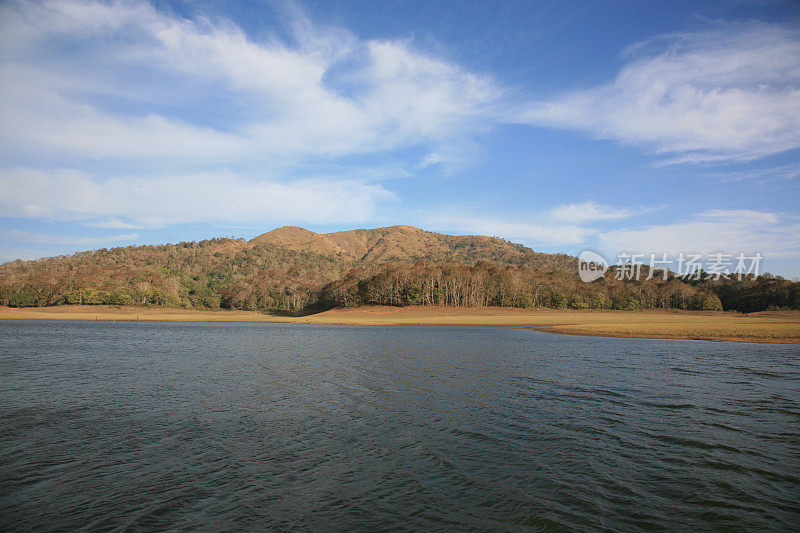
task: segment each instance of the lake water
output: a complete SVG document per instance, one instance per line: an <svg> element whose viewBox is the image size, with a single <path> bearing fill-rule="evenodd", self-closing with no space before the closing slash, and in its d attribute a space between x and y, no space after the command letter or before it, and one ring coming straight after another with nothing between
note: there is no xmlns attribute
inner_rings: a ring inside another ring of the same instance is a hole
<svg viewBox="0 0 800 533"><path fill-rule="evenodd" d="M0 321L0 529L7 530L343 530L433 530L668 529L788 530L800 527L800 349L794 346L563 336L505 327L409 326L330 326L251 324Z"/></svg>

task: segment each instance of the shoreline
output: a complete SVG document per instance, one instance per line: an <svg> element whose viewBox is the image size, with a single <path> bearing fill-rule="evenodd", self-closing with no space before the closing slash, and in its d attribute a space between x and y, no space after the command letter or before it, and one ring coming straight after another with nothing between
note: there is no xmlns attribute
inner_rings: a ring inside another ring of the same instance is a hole
<svg viewBox="0 0 800 533"><path fill-rule="evenodd" d="M651 338L791 344L800 344L800 311L774 311L746 314L708 311L650 310L628 311L609 310L527 309L484 307L470 308L422 306L396 307L372 306L333 309L315 314L296 316L286 313L262 313L254 311L98 306L55 306L40 308L16 308L0 307L0 320L57 320L127 321L216 322L315 324L342 325L493 325L516 326L542 332L572 335L629 338Z"/></svg>
<svg viewBox="0 0 800 533"><path fill-rule="evenodd" d="M800 344L800 339L792 337L763 339L752 337L713 336L691 335L649 334L642 333L638 334L630 333L612 333L593 331L588 329L579 331L563 330L559 330L557 326L531 326L522 329L528 329L552 334L589 337L618 338L656 339L671 340L686 340L716 342L733 342L763 344Z"/></svg>

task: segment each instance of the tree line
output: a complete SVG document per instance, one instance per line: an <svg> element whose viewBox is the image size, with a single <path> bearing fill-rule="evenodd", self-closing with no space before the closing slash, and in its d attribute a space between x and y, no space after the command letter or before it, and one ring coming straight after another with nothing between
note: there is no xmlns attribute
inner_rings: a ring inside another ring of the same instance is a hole
<svg viewBox="0 0 800 533"><path fill-rule="evenodd" d="M402 263L385 265L372 272L366 269L357 269L350 272L342 279L327 285L322 292L322 304L329 307L341 307L365 305L386 305L395 306L418 305L528 307L587 309L671 309L720 310L723 306L718 296L709 288L692 286L679 278L632 281L617 280L611 272L603 279L590 283L583 283L575 273L564 271L543 272L485 261L480 261L473 264L449 262Z"/></svg>

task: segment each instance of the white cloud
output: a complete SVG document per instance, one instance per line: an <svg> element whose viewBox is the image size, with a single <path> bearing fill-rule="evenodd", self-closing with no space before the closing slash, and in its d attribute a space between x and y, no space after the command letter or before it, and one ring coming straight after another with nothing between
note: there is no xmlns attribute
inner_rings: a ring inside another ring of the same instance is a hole
<svg viewBox="0 0 800 533"><path fill-rule="evenodd" d="M137 233L122 234L99 237L85 237L45 234L21 231L17 230L0 230L0 240L31 243L86 246L90 246L104 243L127 242L134 242L138 237Z"/></svg>
<svg viewBox="0 0 800 533"><path fill-rule="evenodd" d="M628 218L652 211L651 209L638 209L618 208L596 203L592 201L570 204L558 206L550 211L550 215L553 219L564 222L569 222L575 224L580 224L588 222L608 220L616 220Z"/></svg>
<svg viewBox="0 0 800 533"><path fill-rule="evenodd" d="M800 176L800 163L794 163L792 164L775 166L750 170L744 170L736 171L728 170L724 172L712 172L704 173L703 177L717 180L724 183L730 182L749 181L760 183L765 183L775 181L786 181L796 179Z"/></svg>
<svg viewBox="0 0 800 533"><path fill-rule="evenodd" d="M609 252L664 253L675 255L682 253L752 253L759 252L769 259L800 257L800 222L795 218L781 217L775 213L747 210L710 210L690 220L666 224L649 226L639 229L614 230L601 233L597 237L600 246Z"/></svg>
<svg viewBox="0 0 800 533"><path fill-rule="evenodd" d="M640 44L629 51L626 57L630 59L611 83L561 95L550 100L529 105L516 120L521 122L544 126L583 130L598 137L643 146L658 153L669 154L671 162L697 162L727 160L750 160L800 147L800 31L795 27L751 23L725 25L713 31L669 35Z"/></svg>
<svg viewBox="0 0 800 533"><path fill-rule="evenodd" d="M434 148L460 144L488 126L484 119L503 92L488 78L466 72L457 66L413 51L404 42L359 40L344 30L313 28L300 14L294 22L294 42L284 42L273 36L256 42L230 22L184 19L168 15L143 2L111 3L54 0L46 2L10 2L0 6L0 44L4 49L0 63L0 139L9 149L32 152L42 150L75 157L123 159L159 156L221 163L248 158L268 159L366 153L426 143ZM202 99L206 94L216 95L217 115ZM140 103L158 104L142 114ZM228 116L225 106L234 107Z"/></svg>
<svg viewBox="0 0 800 533"><path fill-rule="evenodd" d="M502 91L491 79L466 72L457 66L416 54L403 43L384 41L372 41L368 44L369 54L372 61L366 73L373 87L366 107L371 116L383 118L382 122L393 125L398 131L434 139L463 135L464 127L468 123L474 128L481 129L486 126L481 119L494 116L493 104L499 101Z"/></svg>
<svg viewBox="0 0 800 533"><path fill-rule="evenodd" d="M103 219L87 221L82 223L84 226L97 228L110 229L136 229L141 227L142 225L124 221L116 217L108 217Z"/></svg>
<svg viewBox="0 0 800 533"><path fill-rule="evenodd" d="M734 224L742 224L750 226L760 226L777 224L779 220L778 215L774 213L752 210L746 210L742 209L736 210L711 209L700 215L701 218L711 221Z"/></svg>
<svg viewBox="0 0 800 533"><path fill-rule="evenodd" d="M440 231L498 236L535 247L554 246L565 248L590 245L604 251L609 258L621 253L658 254L666 253L675 258L681 253L711 254L719 252L733 254L751 254L760 253L771 263L800 259L800 218L771 212L751 210L709 210L690 219L672 223L617 230L604 230L585 225L567 217L574 208L579 214L581 203L578 206L560 206L534 221L522 218L512 219L479 215L467 216L451 208L444 208L420 217L422 225ZM594 217L583 218L583 222L612 221L622 217L615 216L620 212L638 213L644 210L598 208ZM558 223L557 216L562 214L564 222Z"/></svg>
<svg viewBox="0 0 800 533"><path fill-rule="evenodd" d="M119 177L102 180L86 173L68 170L45 171L24 169L0 170L0 216L80 221L107 227L152 227L190 222L291 223L327 224L364 221L374 216L379 204L392 199L392 195L379 185L343 180L334 181L302 180L290 183L282 183L246 179L227 172L202 173L152 177Z"/></svg>
<svg viewBox="0 0 800 533"><path fill-rule="evenodd" d="M513 218L484 215L464 215L464 209L456 209L452 207L443 207L421 217L423 226L438 228L443 231L473 233L495 236L526 243L535 246L568 246L582 244L598 233L598 229L586 225L593 222L603 222L623 219L654 211L653 207L635 209L609 206L590 201L580 203L560 205L540 215Z"/></svg>
<svg viewBox="0 0 800 533"><path fill-rule="evenodd" d="M31 153L39 150L94 158L167 157L199 157L206 160L242 155L246 146L242 139L234 135L153 114L137 117L125 116L102 112L90 105L69 101L52 90L4 79L0 102L0 137L5 145L5 149Z"/></svg>

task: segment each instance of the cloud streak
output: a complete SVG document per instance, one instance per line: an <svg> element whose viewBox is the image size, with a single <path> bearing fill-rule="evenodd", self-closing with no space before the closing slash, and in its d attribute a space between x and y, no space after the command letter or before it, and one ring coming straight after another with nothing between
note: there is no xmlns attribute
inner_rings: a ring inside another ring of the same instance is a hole
<svg viewBox="0 0 800 533"><path fill-rule="evenodd" d="M800 31L795 28L757 23L728 24L706 32L671 34L633 46L624 57L629 60L612 82L591 88L578 90L526 106L518 118L520 122L549 127L581 130L603 139L612 139L667 155L670 162L747 161L800 147Z"/></svg>
<svg viewBox="0 0 800 533"><path fill-rule="evenodd" d="M452 232L498 236L515 241L519 241L535 246L564 246L580 244L585 242L587 238L596 233L596 229L573 223L560 223L543 217L536 221L521 217L514 218L500 217L488 215L477 215L465 216L462 210L443 207L434 212L422 215L420 224L426 227L433 228L437 231Z"/></svg>
<svg viewBox="0 0 800 533"><path fill-rule="evenodd" d="M267 224L298 222L309 222L317 224L350 223L367 220L375 216L378 205L393 199L393 195L379 185L343 180L334 181L304 180L288 183L244 179L229 172L217 172L149 177L117 177L101 180L87 173L69 170L47 171L23 168L0 171L0 188L5 192L0 198L0 212L6 216L87 222L99 227L153 227L202 221L206 222Z"/></svg>
<svg viewBox="0 0 800 533"><path fill-rule="evenodd" d="M653 211L653 209L638 209L620 208L599 204L592 201L570 204L558 206L550 211L550 217L557 221L579 224L590 222L599 221L617 220L629 218Z"/></svg>
<svg viewBox="0 0 800 533"><path fill-rule="evenodd" d="M781 217L774 213L750 210L710 210L688 220L640 228L616 230L603 232L598 235L598 242L603 249L616 252L657 253L668 253L674 255L681 253L751 253L760 252L769 259L800 258L800 224L796 217Z"/></svg>
<svg viewBox="0 0 800 533"><path fill-rule="evenodd" d="M98 244L125 242L133 242L138 238L138 234L134 233L122 234L98 237L88 237L57 235L28 232L16 230L4 230L0 232L0 240L22 242L36 244L51 244L81 246L90 246Z"/></svg>

